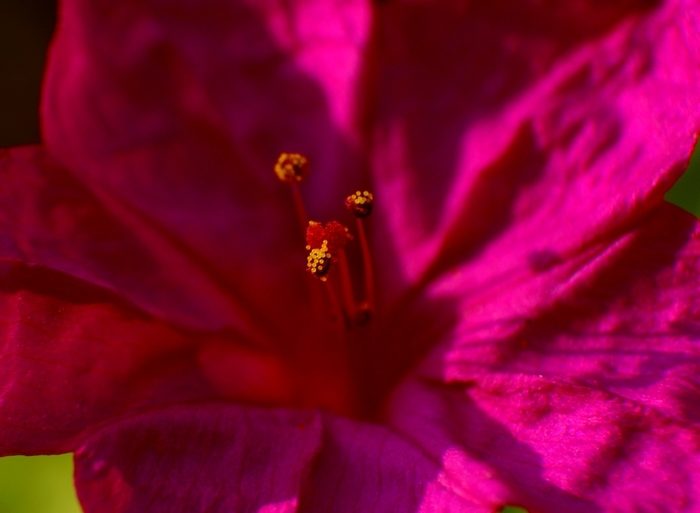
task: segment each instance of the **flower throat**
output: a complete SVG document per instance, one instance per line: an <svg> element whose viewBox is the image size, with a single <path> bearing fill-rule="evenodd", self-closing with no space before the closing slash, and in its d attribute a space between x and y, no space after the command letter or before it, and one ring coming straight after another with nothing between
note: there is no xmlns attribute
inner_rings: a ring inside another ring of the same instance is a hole
<svg viewBox="0 0 700 513"><path fill-rule="evenodd" d="M334 322L343 325L346 330L365 324L371 320L375 308L374 275L366 227L367 218L372 214L374 197L368 190L358 190L346 197L344 203L346 209L355 219L355 237L346 225L336 220L321 222L312 220L308 217L301 193L300 185L308 174L309 160L303 155L296 153L281 153L273 169L279 180L290 186L299 222L305 237L305 247L307 251L306 271L320 282ZM354 292L353 279L345 247L354 240L358 242L362 263L362 297L357 299Z"/></svg>

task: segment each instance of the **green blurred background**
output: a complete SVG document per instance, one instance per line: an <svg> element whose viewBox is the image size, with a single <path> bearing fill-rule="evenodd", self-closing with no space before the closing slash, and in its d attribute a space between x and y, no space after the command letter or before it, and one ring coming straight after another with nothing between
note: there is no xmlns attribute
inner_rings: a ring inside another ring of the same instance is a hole
<svg viewBox="0 0 700 513"><path fill-rule="evenodd" d="M689 166L685 173L665 196L666 200L678 206L700 218L700 145L697 145Z"/></svg>
<svg viewBox="0 0 700 513"><path fill-rule="evenodd" d="M0 147L34 143L39 141L38 116L37 112L40 86L46 50L55 22L54 2L50 0L0 0ZM72 455L62 455L49 457L16 457L0 458L0 513L81 513L72 484Z"/></svg>
<svg viewBox="0 0 700 513"><path fill-rule="evenodd" d="M62 455L58 456L26 457L21 456L0 458L0 513L80 513L81 511L76 498L72 481L72 455Z"/></svg>

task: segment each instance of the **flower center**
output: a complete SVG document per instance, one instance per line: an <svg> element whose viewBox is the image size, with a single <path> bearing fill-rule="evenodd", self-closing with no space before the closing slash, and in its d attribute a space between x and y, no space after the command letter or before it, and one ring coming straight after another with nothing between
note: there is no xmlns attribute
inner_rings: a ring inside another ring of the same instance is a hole
<svg viewBox="0 0 700 513"><path fill-rule="evenodd" d="M371 390L365 377L367 364L364 354L369 353L378 323L371 323L375 310L375 288L372 255L367 234L367 224L372 211L374 196L370 191L356 190L344 198L338 198L339 208L344 204L348 218L346 222L335 219L323 221L309 219L301 192L301 186L308 173L309 159L297 153L282 153L273 168L278 179L290 188L300 227L300 244L304 244L307 252L306 268L309 304L314 322L305 327L306 335L298 339L287 360L291 367L296 394L302 407L325 408L342 415L353 417L369 417L374 407L366 397L377 395L378 390ZM303 263L299 261L299 272L303 273Z"/></svg>
<svg viewBox="0 0 700 513"><path fill-rule="evenodd" d="M275 310L260 320L269 319L272 324L262 328L262 336L248 344L233 342L227 337L206 342L198 355L204 374L223 395L236 400L304 409L325 409L339 415L371 422L381 422L387 414L394 389L431 346L451 329L451 310L419 295L419 288L400 295L385 293L377 302L371 245L367 235L375 198L370 191L356 190L337 201L339 216L345 214L346 219L316 221L309 218L300 190L310 166L304 155L287 153L280 156L273 169L277 177L291 193L299 222L298 247L290 251L299 265L292 265L290 280L281 280L293 287L282 292L285 301L274 301ZM301 249L306 247L306 263ZM285 258L282 269L287 269Z"/></svg>
<svg viewBox="0 0 700 513"><path fill-rule="evenodd" d="M365 225L373 207L374 197L371 192L358 190L348 195L344 201L345 208L355 220L355 237L346 225L336 220L321 222L308 219L299 188L300 184L308 174L309 159L298 153L281 153L274 167L275 172L280 181L290 185L292 190L299 220L305 235L307 255L306 270L312 276L318 279L328 300L328 307L333 310L329 317L343 323L343 329L348 330L368 322L374 309L374 275L371 254ZM362 284L362 299L355 300L355 285L348 261L346 250L347 244L356 240L358 244L362 262L362 276L358 277Z"/></svg>

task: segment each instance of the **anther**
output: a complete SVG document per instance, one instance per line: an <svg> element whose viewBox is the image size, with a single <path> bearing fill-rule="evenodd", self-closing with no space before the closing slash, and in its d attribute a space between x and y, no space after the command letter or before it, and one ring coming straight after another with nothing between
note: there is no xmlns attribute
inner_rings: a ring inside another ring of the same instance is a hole
<svg viewBox="0 0 700 513"><path fill-rule="evenodd" d="M366 232L365 225L366 218L372 213L374 199L374 195L370 192L366 190L362 191L358 191L346 197L345 202L345 206L355 217L357 233L361 252L364 271L364 285L365 299L357 309L357 317L356 321L361 324L367 321L371 316L374 309L375 300L374 285L374 273L369 242Z"/></svg>
<svg viewBox="0 0 700 513"><path fill-rule="evenodd" d="M326 223L321 223L314 221L309 221L306 231L306 249L311 251L315 248L326 247L331 256L331 261L338 269L340 291L343 305L344 318L349 319L353 318L355 309L352 286L348 262L345 252L345 247L352 238L348 228L340 222L333 220ZM307 260L307 269L309 263Z"/></svg>
<svg viewBox="0 0 700 513"><path fill-rule="evenodd" d="M327 281L327 275L330 269L333 256L328 250L328 240L323 240L320 247L312 248L308 245L309 252L307 256L307 270L309 273L323 281Z"/></svg>
<svg viewBox="0 0 700 513"><path fill-rule="evenodd" d="M372 211L374 198L372 193L366 190L362 191L358 191L346 197L345 202L345 206L356 218L364 218L369 216Z"/></svg>
<svg viewBox="0 0 700 513"><path fill-rule="evenodd" d="M275 165L274 170L279 180L288 183L301 182L306 176L308 172L308 167L309 163L308 158L301 154L297 153L281 153Z"/></svg>

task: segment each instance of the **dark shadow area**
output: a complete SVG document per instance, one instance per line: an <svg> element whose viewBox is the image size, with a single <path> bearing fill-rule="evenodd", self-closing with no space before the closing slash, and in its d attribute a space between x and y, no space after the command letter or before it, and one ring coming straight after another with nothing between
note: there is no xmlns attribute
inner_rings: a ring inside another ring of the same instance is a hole
<svg viewBox="0 0 700 513"><path fill-rule="evenodd" d="M40 142L38 106L46 52L55 22L55 0L3 0L0 5L0 147L6 147Z"/></svg>
<svg viewBox="0 0 700 513"><path fill-rule="evenodd" d="M547 158L546 149L539 146L531 124L522 126L507 149L498 160L481 172L472 187L469 195L451 228L446 234L440 253L426 272L423 279L427 282L435 278L440 272L468 259L470 255L464 252L470 247L475 253L508 227L512 219L512 209L519 195L530 185L536 182L546 168Z"/></svg>
<svg viewBox="0 0 700 513"><path fill-rule="evenodd" d="M116 304L127 310L134 309L110 291L63 273L45 267L24 265L20 263L1 262L0 267L0 292L7 293L15 293L24 291L56 299L73 305L104 303Z"/></svg>
<svg viewBox="0 0 700 513"><path fill-rule="evenodd" d="M361 416L372 423L381 418L387 398L394 388L421 360L437 344L447 340L459 318L455 303L448 299L437 300L415 295L398 308L387 311L380 309L375 320L349 337L351 361L358 396L362 407Z"/></svg>

